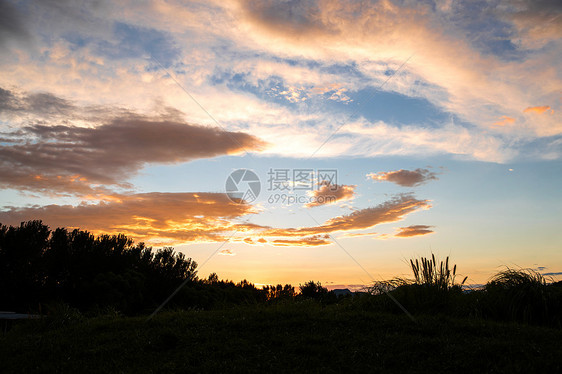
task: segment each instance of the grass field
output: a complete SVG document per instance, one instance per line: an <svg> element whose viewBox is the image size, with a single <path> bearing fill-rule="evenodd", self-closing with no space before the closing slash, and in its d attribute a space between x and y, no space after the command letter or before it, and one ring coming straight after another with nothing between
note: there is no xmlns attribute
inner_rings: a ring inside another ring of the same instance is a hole
<svg viewBox="0 0 562 374"><path fill-rule="evenodd" d="M42 372L82 373L185 372L475 372L527 373L532 372L554 373L562 371L562 333L561 329L436 316L418 316L415 323L405 316L363 311L337 304L323 307L313 301L265 306L250 306L224 310L202 311L166 311L146 323L146 317L123 317L108 315L91 318L81 318L71 313L56 318L22 322L0 337L0 360L3 373Z"/></svg>

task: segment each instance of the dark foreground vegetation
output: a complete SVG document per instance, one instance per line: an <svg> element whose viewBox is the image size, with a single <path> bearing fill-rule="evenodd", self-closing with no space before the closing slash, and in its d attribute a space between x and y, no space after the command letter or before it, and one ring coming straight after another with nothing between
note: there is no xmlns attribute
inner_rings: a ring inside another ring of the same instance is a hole
<svg viewBox="0 0 562 374"><path fill-rule="evenodd" d="M146 323L146 317L121 317L109 314L87 319L68 311L51 318L31 321L17 325L9 332L0 336L0 354L3 373L45 372L84 373L166 373L170 372L259 373L279 372L356 373L387 372L418 373L561 373L562 333L558 329L510 324L472 319L458 319L442 316L418 316L415 323L403 315L366 311L347 304L321 305L313 301L302 302L240 307L207 311L165 311Z"/></svg>
<svg viewBox="0 0 562 374"><path fill-rule="evenodd" d="M58 229L51 231L38 220L15 227L0 226L0 310L39 314L41 318L5 324L0 339L1 372L163 372L169 369L211 372L311 371L316 372L366 371L423 372L433 371L488 372L561 372L562 284L549 282L535 271L506 269L495 276L480 290L468 290L462 286L465 280L457 281L456 266L432 257L411 260L412 279L397 278L373 284L360 293L340 298L312 280L297 289L290 285L269 286L259 289L245 280L237 283L221 280L214 274L205 279L197 278L197 263L170 248L154 250L120 235L94 237L86 231ZM183 283L183 287L157 316L148 321L146 317ZM399 304L412 314L414 321L404 313Z"/></svg>

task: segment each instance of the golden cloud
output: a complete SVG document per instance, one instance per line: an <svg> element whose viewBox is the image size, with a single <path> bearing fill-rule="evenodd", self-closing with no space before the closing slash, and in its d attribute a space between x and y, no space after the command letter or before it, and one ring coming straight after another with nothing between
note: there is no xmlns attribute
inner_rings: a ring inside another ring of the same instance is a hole
<svg viewBox="0 0 562 374"><path fill-rule="evenodd" d="M429 209L431 206L428 200L419 200L410 195L400 195L392 200L382 203L377 206L355 211L350 214L329 219L323 224L318 226L298 228L274 228L268 229L259 234L262 236L277 237L306 237L310 236L328 234L341 231L350 231L370 228L379 224L393 222L401 220L404 216L420 209Z"/></svg>
<svg viewBox="0 0 562 374"><path fill-rule="evenodd" d="M412 226L404 227L400 227L398 233L393 236L398 237L410 237L429 234L434 232L434 231L430 229L434 226L420 225L410 225Z"/></svg>
<svg viewBox="0 0 562 374"><path fill-rule="evenodd" d="M256 212L251 205L233 203L224 193L144 193L116 195L114 200L101 202L94 204L81 204L77 206L63 205L50 205L41 207L11 208L0 213L0 223L17 225L21 222L39 218L52 227L78 228L90 231L95 234L113 234L122 233L136 240L152 242L175 243L221 241L225 240L224 234L235 230L241 232L254 230L253 224L234 223L235 219Z"/></svg>
<svg viewBox="0 0 562 374"><path fill-rule="evenodd" d="M330 235L314 235L316 236L307 237L300 239L276 239L269 242L275 246L303 246L308 247L315 246L328 245L332 243L328 240Z"/></svg>
<svg viewBox="0 0 562 374"><path fill-rule="evenodd" d="M498 126L503 126L510 125L514 123L515 123L515 119L504 115L500 117L500 120L494 123L493 124L493 125Z"/></svg>
<svg viewBox="0 0 562 374"><path fill-rule="evenodd" d="M554 112L554 110L549 106L536 106L534 107L529 107L524 110L524 113L532 113L539 114L548 113L553 114Z"/></svg>
<svg viewBox="0 0 562 374"><path fill-rule="evenodd" d="M369 228L378 224L398 221L408 214L421 209L428 209L430 205L428 200L419 200L410 195L401 195L377 206L356 211L348 215L335 217L318 226L298 228L275 228L239 221L242 217L258 212L249 204L240 204L232 202L225 193L143 193L114 195L112 199L92 204L81 204L77 206L63 205L54 205L27 207L12 207L0 213L0 223L17 226L20 222L36 219L41 219L51 227L79 228L97 234L113 234L122 233L134 239L155 244L178 244L190 242L209 242L224 241L229 237L228 233L238 232L244 234L242 241L248 244L267 243L277 246L316 246L330 244L329 234L340 231L351 231Z"/></svg>
<svg viewBox="0 0 562 374"><path fill-rule="evenodd" d="M321 182L319 188L310 192L309 195L312 199L312 201L304 206L309 207L313 207L323 205L336 203L338 201L343 201L352 199L354 197L356 185L343 185L331 184L328 182Z"/></svg>
<svg viewBox="0 0 562 374"><path fill-rule="evenodd" d="M219 255L234 256L236 255L236 253L229 249L224 249L218 252Z"/></svg>

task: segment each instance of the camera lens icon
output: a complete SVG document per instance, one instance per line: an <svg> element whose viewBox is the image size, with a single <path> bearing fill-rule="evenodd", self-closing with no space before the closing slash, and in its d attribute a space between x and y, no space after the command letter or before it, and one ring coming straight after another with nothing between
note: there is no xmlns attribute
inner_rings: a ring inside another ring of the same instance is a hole
<svg viewBox="0 0 562 374"><path fill-rule="evenodd" d="M230 200L236 203L250 203L256 200L261 190L261 183L259 177L253 171L246 169L237 169L229 175L226 181L226 193Z"/></svg>

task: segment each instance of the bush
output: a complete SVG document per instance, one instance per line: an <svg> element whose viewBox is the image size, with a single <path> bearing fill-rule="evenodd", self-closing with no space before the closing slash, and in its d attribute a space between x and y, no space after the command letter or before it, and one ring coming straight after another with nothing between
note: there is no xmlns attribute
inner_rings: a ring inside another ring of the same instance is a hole
<svg viewBox="0 0 562 374"><path fill-rule="evenodd" d="M545 278L539 273L531 269L523 269L517 270L508 268L496 275L486 284L482 307L483 316L497 319L536 324L561 325L561 293L557 285L548 285Z"/></svg>
<svg viewBox="0 0 562 374"><path fill-rule="evenodd" d="M391 311L399 313L403 312L400 305L411 313L459 313L457 306L463 297L462 286L468 277L463 278L461 283L456 283L456 265L451 269L449 265L449 256L443 261L437 261L433 253L430 258L411 259L409 263L414 279L399 278L378 282L367 288L367 292L375 298L368 303L375 309Z"/></svg>

